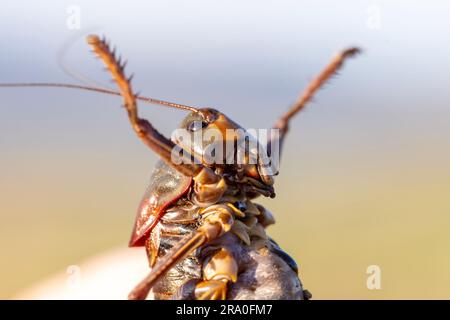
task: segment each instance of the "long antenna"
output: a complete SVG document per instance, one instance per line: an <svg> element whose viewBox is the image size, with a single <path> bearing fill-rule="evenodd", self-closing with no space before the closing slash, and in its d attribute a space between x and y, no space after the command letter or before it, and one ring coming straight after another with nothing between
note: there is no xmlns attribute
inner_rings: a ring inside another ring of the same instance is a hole
<svg viewBox="0 0 450 320"><path fill-rule="evenodd" d="M83 90L103 93L112 95L121 96L120 92L113 90L82 85L71 84L65 83L0 83L0 87L51 87L66 88ZM199 109L191 106L170 102L158 99L141 96L136 96L136 100L142 101L146 103L159 105L186 110L193 112L199 112Z"/></svg>

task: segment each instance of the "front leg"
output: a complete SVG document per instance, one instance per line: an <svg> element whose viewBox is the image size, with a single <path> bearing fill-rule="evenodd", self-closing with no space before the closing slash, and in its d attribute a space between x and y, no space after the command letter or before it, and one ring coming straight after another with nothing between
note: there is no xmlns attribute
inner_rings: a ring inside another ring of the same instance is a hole
<svg viewBox="0 0 450 320"><path fill-rule="evenodd" d="M92 46L93 50L104 63L106 67L112 75L114 81L117 85L124 100L124 106L126 109L130 123L132 127L140 139L162 159L169 165L184 175L192 177L196 175L201 171L203 167L198 161L193 163L191 159L194 155L190 155L185 152L181 155L185 159L177 159L176 164L172 158L172 151L176 145L172 141L165 137L156 130L149 121L143 119L138 116L137 99L137 95L133 92L131 84L131 77L126 77L125 72L125 63L116 58L115 50L111 50L106 40L102 39L94 35L92 35L87 38L88 43ZM187 108L195 113L196 109L184 106L183 110Z"/></svg>

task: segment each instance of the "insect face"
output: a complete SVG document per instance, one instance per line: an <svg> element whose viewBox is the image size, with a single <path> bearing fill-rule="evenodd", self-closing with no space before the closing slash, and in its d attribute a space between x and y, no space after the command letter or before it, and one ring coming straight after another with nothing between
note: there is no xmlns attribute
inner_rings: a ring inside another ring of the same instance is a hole
<svg viewBox="0 0 450 320"><path fill-rule="evenodd" d="M189 114L182 122L179 128L172 137L172 141L183 150L193 154L197 159L201 159L201 164L220 170L225 173L236 176L239 181L249 177L257 180L261 182L266 182L261 177L259 173L259 165L260 152L266 151L263 145L258 142L256 138L238 124L219 111L209 108L205 108ZM271 181L267 184L271 185Z"/></svg>

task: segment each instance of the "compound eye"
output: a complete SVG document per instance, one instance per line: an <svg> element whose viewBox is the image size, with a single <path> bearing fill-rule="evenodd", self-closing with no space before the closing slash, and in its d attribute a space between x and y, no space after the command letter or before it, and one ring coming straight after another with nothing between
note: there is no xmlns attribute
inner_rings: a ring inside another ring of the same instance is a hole
<svg viewBox="0 0 450 320"><path fill-rule="evenodd" d="M205 121L193 121L188 125L187 129L192 132L195 132L204 128L208 126L208 123Z"/></svg>

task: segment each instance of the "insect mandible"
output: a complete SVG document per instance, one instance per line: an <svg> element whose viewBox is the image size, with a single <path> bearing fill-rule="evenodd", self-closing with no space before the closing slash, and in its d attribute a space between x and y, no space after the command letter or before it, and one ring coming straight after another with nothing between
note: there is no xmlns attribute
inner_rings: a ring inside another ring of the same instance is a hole
<svg viewBox="0 0 450 320"><path fill-rule="evenodd" d="M246 148L242 162L230 163L220 155L220 162L205 161L205 152L212 146L223 146L231 141L234 147L240 136L234 135L229 139L227 131L246 133L244 129L221 112L211 108L199 108L136 95L132 90L131 77L125 77L125 66L104 39L92 35L86 38L96 54L104 63L118 86L119 91L73 84L47 83L26 83L0 84L0 87L61 87L87 90L122 96L131 126L142 141L161 158L152 175L149 186L140 204L129 245L133 247L144 246L147 252L151 271L129 294L129 299L145 299L151 290L155 299L304 299L309 298L309 293L303 289L297 274L297 266L293 259L266 235L265 228L274 222L273 215L262 206L252 201L259 196L274 197L274 171L268 169L261 152ZM276 142L280 151L288 130L290 121L312 98L315 92L342 67L345 59L359 53L359 48L349 48L336 55L321 73L313 80L290 108L278 119L273 128L277 134L269 137L264 146L257 142L257 150L271 151ZM192 136L200 132L220 132L223 139L193 141L188 143L173 136L170 140L158 132L151 123L138 115L137 101L190 111L179 127ZM236 150L231 155L236 161ZM231 156L228 149L226 156Z"/></svg>

